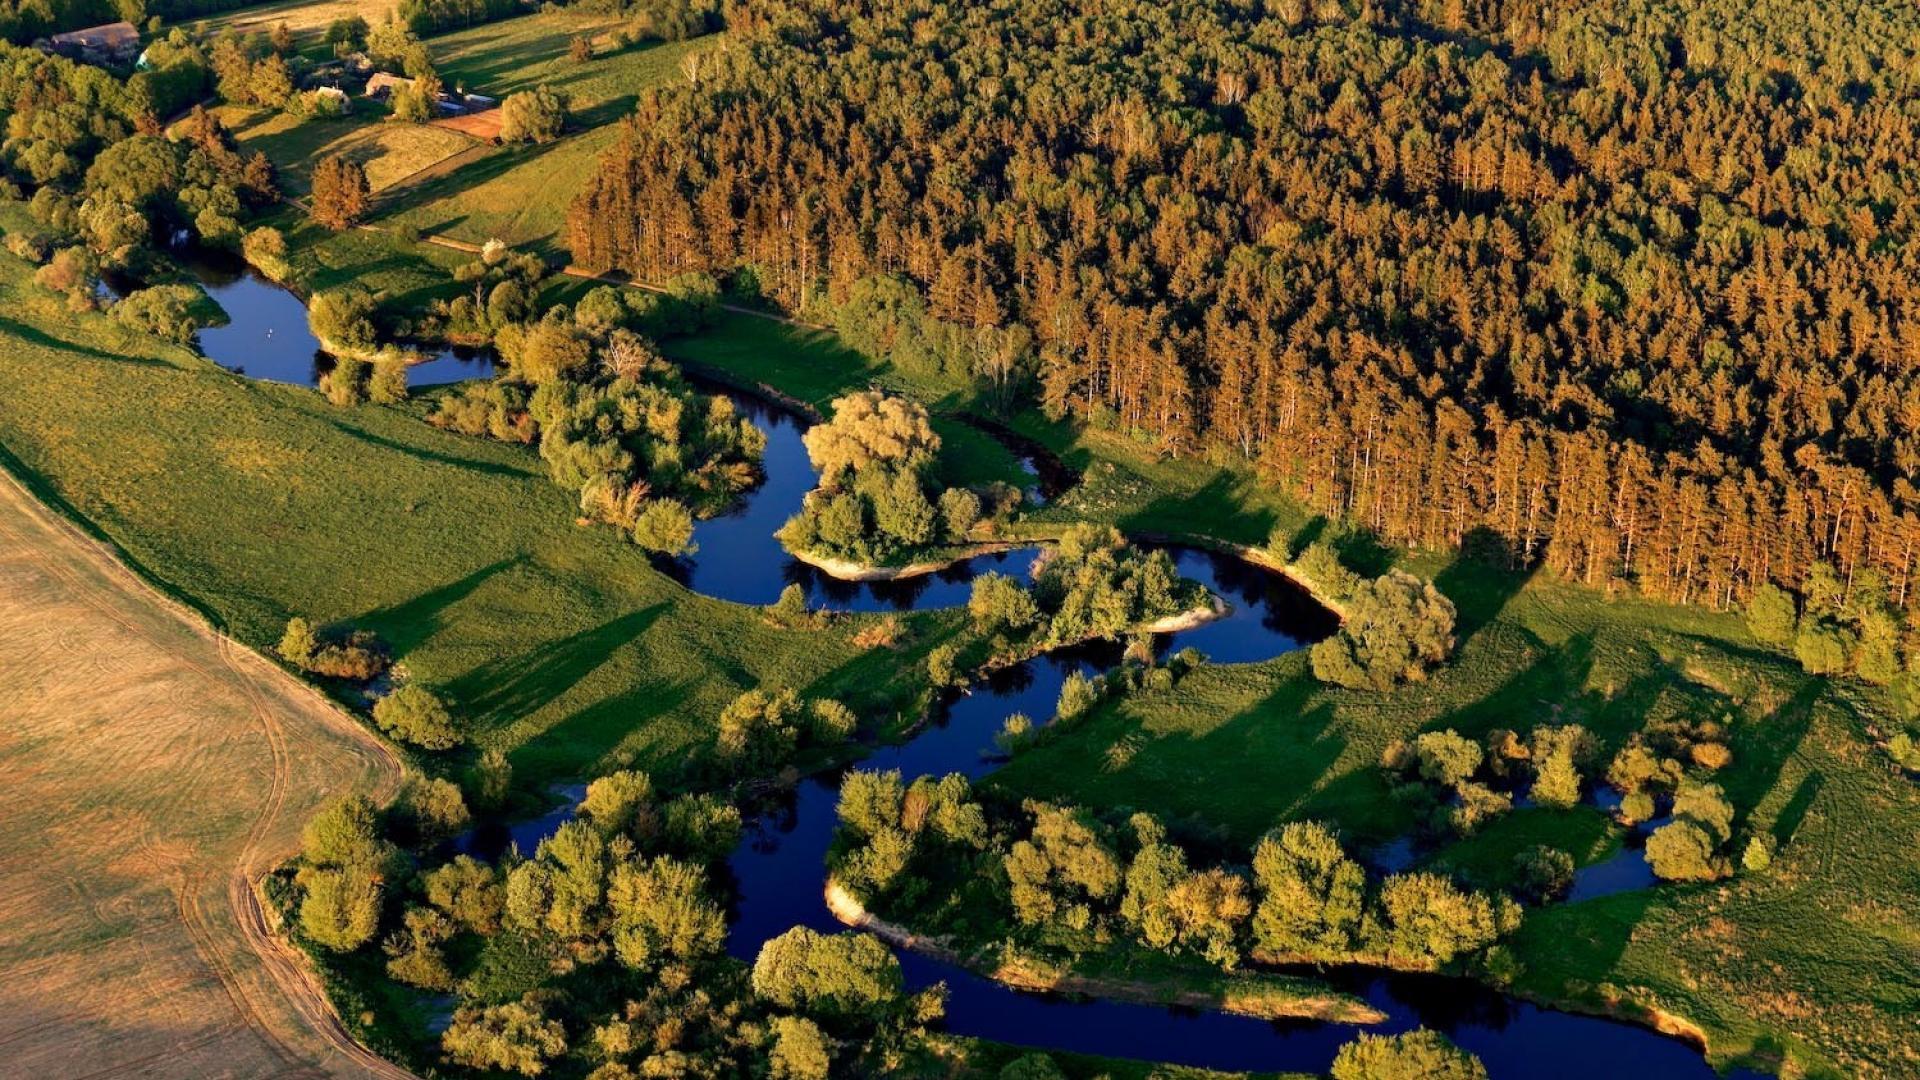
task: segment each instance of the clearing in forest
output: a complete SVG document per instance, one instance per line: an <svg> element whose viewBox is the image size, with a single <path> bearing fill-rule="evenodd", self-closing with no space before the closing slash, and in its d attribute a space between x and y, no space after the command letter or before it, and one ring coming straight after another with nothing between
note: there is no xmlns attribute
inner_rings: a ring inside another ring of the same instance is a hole
<svg viewBox="0 0 1920 1080"><path fill-rule="evenodd" d="M12 478L0 473L0 686L7 687L0 760L10 788L0 810L0 1033L11 1075L91 1077L122 1073L184 1077L407 1076L347 1040L305 966L268 931L251 884L295 848L302 825L324 802L358 789L384 798L399 777L394 760L341 712L258 656L233 644L139 581L100 546L39 506Z"/></svg>

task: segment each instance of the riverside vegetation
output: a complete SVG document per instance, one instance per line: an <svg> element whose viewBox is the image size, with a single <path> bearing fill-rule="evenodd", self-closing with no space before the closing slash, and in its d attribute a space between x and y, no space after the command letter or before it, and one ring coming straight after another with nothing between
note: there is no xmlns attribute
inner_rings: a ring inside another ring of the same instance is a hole
<svg viewBox="0 0 1920 1080"><path fill-rule="evenodd" d="M1121 110L1054 155L1141 173L1139 214L1089 178L1062 204L1010 178L895 175L872 147L927 137L877 111L847 138L828 103L851 86L878 102L933 100L887 52L835 46L888 33L890 12L830 27L791 5L730 20L742 48L656 97L581 201L572 239L582 261L683 277L665 302L564 280L506 250L435 260L355 234L247 233L275 181L208 113L156 135L154 102L191 99L202 42L168 36L162 71L126 81L24 49L6 52L7 174L5 297L6 462L172 589L258 647L275 643L357 706L394 684L370 720L413 747L421 778L391 810L355 804L322 818L303 864L272 886L361 1035L402 1058L425 1052L478 1068L612 1067L685 1052L634 1036L663 1008L700 1010L699 1055L718 1063L910 1062L935 1043L932 1001L892 992L891 968L853 938L794 936L766 979L712 959L713 853L737 781L834 757L850 726L896 732L958 671L1056 637L1044 597L983 584L976 612L789 620L690 597L653 572L631 543L662 551L751 480L751 437L657 363L653 347L823 406L884 384L898 395L848 406L903 416L929 456L955 452L956 417L985 409L1079 465L1085 482L1050 506L978 513L1003 537L1057 537L1083 522L1232 543L1293 567L1348 614L1342 632L1307 655L1250 665L1140 662L1078 696L1068 724L1007 732L1012 761L976 791L901 781L901 817L846 836L846 872L885 907L892 889L967 896L979 919L936 909L942 930L1088 963L1164 950L1213 967L1257 959L1268 902L1295 887L1259 854L1308 834L1341 884L1301 909L1350 929L1322 961L1398 951L1542 998L1702 1030L1713 1058L1840 1073L1887 1072L1913 1053L1902 906L1912 869L1911 521L1898 425L1897 212L1805 220L1820 191L1865 192L1865 166L1724 168L1652 133L1805 108L1816 138L1835 140L1897 96L1880 74L1840 88L1841 69L1898 70L1899 15L1873 9L1848 27L1786 4L1687 44L1679 67L1637 63L1653 38L1560 9L1242 13L1198 7L1194 26L1108 74ZM472 335L510 353L514 378L410 402L349 366L330 407L299 391L237 383L159 339L191 336L191 299L165 292L95 316L99 272L166 275L162 234L284 258L329 318L377 350L414 335ZM474 908L433 901L429 848L471 816L510 816L556 780L591 774L650 791L679 828L581 825L523 864L521 940L537 925L540 955L496 956L507 982L473 981L477 930L513 873L473 885ZM949 488L900 456L821 495L861 511L843 554L887 560L959 538L944 512ZM1205 156L1170 154L1192 133L1296 161L1288 193L1238 225L1214 221ZM1617 850L1626 826L1664 814L1646 856L1670 886L1558 905L1565 878ZM1414 107L1392 147L1363 145L1395 91L1373 60L1397 53L1476 129ZM792 172L678 172L725 149L748 113L806 150ZM1324 297L1276 286L1431 256L1444 289L1357 288ZM723 295L779 301L836 323L852 350L795 329L714 321ZM1826 59L1789 85L1743 59L1784 25L1804 25ZM338 275L379 242L428 292L338 293ZM441 984L440 962L468 995L443 1038L422 1044L422 1004L398 979ZM928 25L946 65L1055 46L1031 33L960 44L944 17ZM1217 37L1228 60L1158 84L1190 111L1167 113L1141 80ZM1336 1074L1391 1055L1452 1069L1446 1049L1413 1039L1343 1052ZM863 191L780 235L794 182ZM1457 950L1399 931L1392 881L1432 909ZM1413 834L1413 869L1352 879L1353 854ZM572 970L615 973L624 1001L564 999ZM1296 103L1277 72L1359 72ZM1055 251L1108 252L1093 279L1060 274ZM990 143L970 97L941 137ZM954 185L1005 194L969 229L935 229L975 214ZM1526 137L1487 147L1467 135L1502 117ZM1165 581L1161 573L1118 557L1102 581ZM1839 390L1861 404L1847 412L1783 407ZM1325 151L1343 145L1393 166L1348 171ZM1623 798L1614 812L1584 802L1602 776ZM617 231L634 218L712 226ZM1616 206L1632 242L1596 232ZM1500 892L1535 902L1516 927ZM669 131L693 153L654 155ZM1687 318L1651 317L1678 294ZM1002 30L1034 15L992 8ZM1124 628L1091 604L1086 626Z"/></svg>

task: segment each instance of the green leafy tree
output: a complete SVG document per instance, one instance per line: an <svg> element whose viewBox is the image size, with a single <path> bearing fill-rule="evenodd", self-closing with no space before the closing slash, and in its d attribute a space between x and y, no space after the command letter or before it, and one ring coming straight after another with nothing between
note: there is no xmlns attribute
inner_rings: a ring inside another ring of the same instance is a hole
<svg viewBox="0 0 1920 1080"><path fill-rule="evenodd" d="M1333 1080L1486 1080L1488 1071L1476 1057L1456 1046L1444 1036L1431 1030L1421 1029L1403 1034L1383 1036L1364 1033L1339 1049L1331 1070Z"/></svg>
<svg viewBox="0 0 1920 1080"><path fill-rule="evenodd" d="M775 1042L769 1056L769 1065L776 1080L826 1080L831 1074L831 1044L819 1027L804 1017L780 1016L773 1019L771 1026Z"/></svg>
<svg viewBox="0 0 1920 1080"><path fill-rule="evenodd" d="M1424 677L1425 671L1445 660L1453 648L1454 605L1431 584L1400 571L1390 571L1386 576L1356 586L1344 605L1346 617L1339 633L1316 644L1309 655L1316 676L1323 681L1353 689L1385 690L1400 682Z"/></svg>
<svg viewBox="0 0 1920 1080"><path fill-rule="evenodd" d="M381 730L393 738L431 750L445 750L461 744L462 737L449 711L432 692L416 684L408 684L397 689L379 700L373 708L373 718Z"/></svg>
<svg viewBox="0 0 1920 1080"><path fill-rule="evenodd" d="M1747 625L1756 638L1766 643L1784 647L1793 643L1798 619L1797 605L1792 594L1769 581L1756 588L1747 606Z"/></svg>
<svg viewBox="0 0 1920 1080"><path fill-rule="evenodd" d="M1251 922L1255 941L1261 949L1278 954L1333 960L1345 958L1355 946L1364 914L1365 874L1359 864L1348 858L1333 831L1318 822L1292 822L1262 838L1254 852L1253 866L1259 902Z"/></svg>
<svg viewBox="0 0 1920 1080"><path fill-rule="evenodd" d="M340 867L310 867L301 872L299 880L305 891L298 910L301 928L307 936L327 949L342 953L356 950L372 939L378 928L381 889L378 881L367 867L357 864Z"/></svg>
<svg viewBox="0 0 1920 1080"><path fill-rule="evenodd" d="M565 98L543 84L535 89L509 95L501 105L502 113L500 139L505 142L548 143L558 138L564 130L567 120L567 108Z"/></svg>
<svg viewBox="0 0 1920 1080"><path fill-rule="evenodd" d="M612 917L612 940L616 956L629 968L651 971L666 963L692 963L716 954L724 944L726 930L724 910L708 896L706 874L702 868L663 857L620 865L612 872L606 900Z"/></svg>
<svg viewBox="0 0 1920 1080"><path fill-rule="evenodd" d="M750 982L756 995L776 1006L822 1017L880 1017L900 1001L903 979L897 957L877 939L864 933L822 935L801 925L764 943L754 963Z"/></svg>
<svg viewBox="0 0 1920 1080"><path fill-rule="evenodd" d="M552 1061L566 1053L567 1045L564 1029L559 1021L548 1018L537 1000L530 995L520 1001L482 1007L470 1006L457 1010L452 1022L442 1034L441 1047L453 1062L475 1069L491 1069L539 1077Z"/></svg>
<svg viewBox="0 0 1920 1080"><path fill-rule="evenodd" d="M1692 820L1677 819L1659 827L1647 839L1645 856L1655 875L1663 880L1689 882L1714 880L1725 875L1726 869L1723 859L1717 855L1714 838L1707 830Z"/></svg>
<svg viewBox="0 0 1920 1080"><path fill-rule="evenodd" d="M695 525L692 513L684 504L672 499L654 499L644 503L633 523L632 536L635 543L644 549L661 555L674 556L690 554L698 549L692 540Z"/></svg>

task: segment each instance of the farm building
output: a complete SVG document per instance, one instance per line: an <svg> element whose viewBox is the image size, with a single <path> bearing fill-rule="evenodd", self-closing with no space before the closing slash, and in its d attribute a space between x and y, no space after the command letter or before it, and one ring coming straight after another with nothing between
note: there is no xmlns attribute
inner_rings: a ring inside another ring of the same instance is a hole
<svg viewBox="0 0 1920 1080"><path fill-rule="evenodd" d="M386 99L394 90L411 84L412 80L403 76L385 72L376 72L369 79L364 90L364 96L380 100Z"/></svg>
<svg viewBox="0 0 1920 1080"><path fill-rule="evenodd" d="M320 86L313 92L318 96L337 103L342 114L349 113L353 110L349 95L340 88L332 86Z"/></svg>
<svg viewBox="0 0 1920 1080"><path fill-rule="evenodd" d="M134 58L140 51L140 32L130 22L121 21L53 35L47 41L46 46L51 51L93 63L124 63Z"/></svg>

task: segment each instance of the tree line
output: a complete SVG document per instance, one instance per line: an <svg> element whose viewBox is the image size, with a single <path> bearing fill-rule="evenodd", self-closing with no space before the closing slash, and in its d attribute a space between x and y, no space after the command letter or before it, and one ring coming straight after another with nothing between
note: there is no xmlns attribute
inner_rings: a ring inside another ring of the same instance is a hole
<svg viewBox="0 0 1920 1080"><path fill-rule="evenodd" d="M1642 0L1595 9L1558 0L1293 4L1021 2L827 5L788 0L731 10L732 43L694 83L651 94L575 203L569 237L580 262L657 277L691 268L740 273L786 307L832 318L849 309L918 329L905 344L979 386L1017 376L1047 409L1129 433L1173 453L1226 453L1254 464L1314 507L1408 544L1445 547L1490 529L1515 561L1596 585L1632 583L1656 597L1728 607L1769 581L1797 589L1821 560L1849 579L1876 568L1901 609L1915 602L1918 366L1914 228L1914 11L1881 6L1852 17L1798 0L1715 5L1712 19Z"/></svg>

